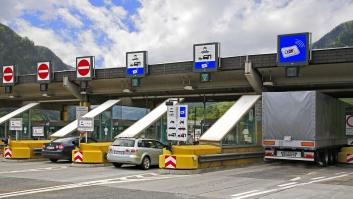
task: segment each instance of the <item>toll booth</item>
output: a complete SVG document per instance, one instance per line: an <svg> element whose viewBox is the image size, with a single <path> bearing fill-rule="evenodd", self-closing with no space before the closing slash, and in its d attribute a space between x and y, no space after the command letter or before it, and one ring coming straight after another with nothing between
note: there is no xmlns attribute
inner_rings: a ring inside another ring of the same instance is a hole
<svg viewBox="0 0 353 199"><path fill-rule="evenodd" d="M193 145L186 143L183 145L176 145L172 146L172 150L164 150L164 154L160 156L160 168L167 169L201 169L217 167L244 164L262 160L263 154L263 150L261 144L261 106L260 95L243 95L234 103L221 103L218 108L213 107L208 109L204 109L206 115L209 113L217 114L218 119L211 125L209 119L207 124L206 120L200 121L198 125L197 120L192 123L197 125L190 129L194 131L189 133L194 133L194 140L198 140L199 144ZM192 118L196 116L191 113L196 110L191 109L190 113ZM198 130L201 133L196 133L196 128L202 128ZM197 134L201 134L199 139ZM207 116L203 118L207 120ZM169 164L172 160L173 164ZM217 111L224 110L217 113Z"/></svg>

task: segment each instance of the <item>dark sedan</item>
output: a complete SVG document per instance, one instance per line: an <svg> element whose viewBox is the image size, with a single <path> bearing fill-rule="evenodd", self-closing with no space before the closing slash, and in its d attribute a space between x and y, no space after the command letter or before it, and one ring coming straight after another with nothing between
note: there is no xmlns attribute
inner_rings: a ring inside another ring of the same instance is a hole
<svg viewBox="0 0 353 199"><path fill-rule="evenodd" d="M71 161L72 159L72 152L79 143L79 137L67 137L63 138L59 138L52 141L47 144L44 145L42 150L42 154L44 158L48 158L51 162L56 162L59 160L66 160ZM88 143L97 142L96 140L92 138L88 138ZM85 142L85 138L81 137L81 142L83 143Z"/></svg>

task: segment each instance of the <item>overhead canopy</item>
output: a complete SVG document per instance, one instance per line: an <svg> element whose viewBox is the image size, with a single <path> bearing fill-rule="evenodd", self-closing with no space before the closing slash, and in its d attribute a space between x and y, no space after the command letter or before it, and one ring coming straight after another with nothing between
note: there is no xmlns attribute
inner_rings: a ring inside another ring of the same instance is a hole
<svg viewBox="0 0 353 199"><path fill-rule="evenodd" d="M34 102L36 103L30 103L10 113L9 113L6 115L0 118L0 124L4 123L11 119L11 118L15 117L20 114L38 105L40 103Z"/></svg>
<svg viewBox="0 0 353 199"><path fill-rule="evenodd" d="M116 104L121 100L118 99L114 99L116 100L108 100L102 104L92 110L82 117L93 118L97 116L106 110L110 108ZM53 138L63 137L71 133L77 129L78 127L78 120L74 120L74 121L70 123L53 134L50 136Z"/></svg>
<svg viewBox="0 0 353 199"><path fill-rule="evenodd" d="M150 126L167 112L167 107L166 102L169 101L173 102L174 106L177 102L178 104L178 99L174 98L170 98L163 102L158 106L152 110L152 111L136 122L120 134L115 137L115 138L128 137L135 137L142 133L144 130Z"/></svg>
<svg viewBox="0 0 353 199"><path fill-rule="evenodd" d="M261 95L245 95L240 98L240 99L236 101L232 107L220 118L200 137L200 141L216 141L218 142L222 140L227 134L254 105L260 99Z"/></svg>

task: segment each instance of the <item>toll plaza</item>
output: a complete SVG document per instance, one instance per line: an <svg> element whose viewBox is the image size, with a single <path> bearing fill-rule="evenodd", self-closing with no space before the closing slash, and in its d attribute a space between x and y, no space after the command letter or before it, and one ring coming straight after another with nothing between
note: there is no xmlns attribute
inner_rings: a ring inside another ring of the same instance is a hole
<svg viewBox="0 0 353 199"><path fill-rule="evenodd" d="M34 158L42 145L52 139L75 135L86 135L97 139L99 143L82 143L72 154L73 161L84 163L105 163L108 148L114 138L125 137L138 137L153 138L172 145L170 150L165 149L160 158L160 168L181 169L196 169L243 164L261 160L264 153L262 145L262 115L261 94L265 91L285 91L316 90L337 98L353 98L352 81L353 48L344 48L317 50L310 51L310 58L305 58L306 62L296 65L282 66L276 53L228 57L220 57L220 43L194 44L194 60L171 63L148 65L147 51L127 52L127 68L94 69L94 56L76 57L76 71L52 72L49 62L38 62L38 74L17 76L13 76L13 80L2 81L0 92L0 136L9 143L0 144L6 146L3 154L9 158ZM174 126L184 132L174 131L169 116L170 107L185 111L184 120L180 116L176 120L181 126ZM93 119L93 130L88 132L77 131L80 117ZM10 119L22 119L21 130L10 130ZM343 160L351 149L347 147L345 154L341 155ZM39 75L43 70L48 72L47 76Z"/></svg>

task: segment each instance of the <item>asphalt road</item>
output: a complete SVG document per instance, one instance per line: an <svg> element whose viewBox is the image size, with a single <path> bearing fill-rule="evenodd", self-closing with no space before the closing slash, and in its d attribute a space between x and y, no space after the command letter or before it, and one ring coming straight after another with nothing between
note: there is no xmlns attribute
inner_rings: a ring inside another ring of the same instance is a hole
<svg viewBox="0 0 353 199"><path fill-rule="evenodd" d="M52 163L45 161L36 162L20 161L4 161L0 159L0 198L34 198L38 199L45 198L83 198L87 199L100 198L120 198L124 199L147 198L155 199L178 198L188 199L193 198L293 198L309 199L314 198L353 198L353 167L341 165L322 168L310 164L294 162L279 162L264 164L260 164L239 168L200 174L180 175L160 174L157 167L145 172L136 167L126 167L117 169L112 166L100 167L81 167L73 166L69 163Z"/></svg>

